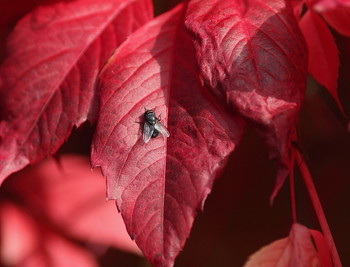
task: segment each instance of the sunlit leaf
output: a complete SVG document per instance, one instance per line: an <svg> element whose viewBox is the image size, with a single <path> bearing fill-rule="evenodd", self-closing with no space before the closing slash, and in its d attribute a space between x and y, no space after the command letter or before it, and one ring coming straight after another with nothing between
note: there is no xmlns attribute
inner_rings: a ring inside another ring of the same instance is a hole
<svg viewBox="0 0 350 267"><path fill-rule="evenodd" d="M101 166L103 173L107 178L108 198L115 199L125 221L129 233L135 240L147 258L156 266L172 266L176 256L183 247L186 239L189 235L196 212L202 208L204 201L211 190L214 181L221 172L227 160L228 155L232 152L239 140L242 132L242 125L240 120L228 114L224 107L217 105L212 97L200 83L197 66L191 41L183 25L183 6L181 5L171 11L155 19L133 34L119 47L102 72L100 77L101 91L101 108L92 150L92 158L93 166ZM170 132L170 137L166 138L160 135L145 144L142 138L144 108L153 109Z"/></svg>

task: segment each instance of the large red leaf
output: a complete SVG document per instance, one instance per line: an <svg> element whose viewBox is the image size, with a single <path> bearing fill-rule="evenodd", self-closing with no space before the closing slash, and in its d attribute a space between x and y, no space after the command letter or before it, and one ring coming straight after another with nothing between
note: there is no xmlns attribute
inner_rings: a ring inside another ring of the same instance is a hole
<svg viewBox="0 0 350 267"><path fill-rule="evenodd" d="M268 267L272 266L281 267L287 266L310 267L316 267L320 266L329 267L328 262L321 261L313 244L309 230L305 226L295 223L292 227L289 237L278 240L262 248L252 255L244 267Z"/></svg>
<svg viewBox="0 0 350 267"><path fill-rule="evenodd" d="M136 32L116 50L115 54L101 73L101 99L98 123L92 149L92 158L93 166L101 166L104 174L107 178L108 198L115 199L125 221L128 232L135 240L147 258L156 266L172 266L176 256L182 248L189 234L196 212L202 208L204 201L211 190L214 180L220 173L229 155L239 141L242 131L242 122L227 113L222 107L218 106L200 82L192 44L183 25L183 6L181 5L171 11L157 18ZM162 121L170 133L170 138L158 137L145 144L142 138L142 126L137 121L143 122L144 108L156 108L156 114L162 116Z"/></svg>
<svg viewBox="0 0 350 267"><path fill-rule="evenodd" d="M339 71L339 63L338 50L333 37L325 22L316 14L308 10L304 15L300 21L300 26L303 33L309 49L309 61L308 68L309 72L321 85L325 86L341 108L341 105L338 97L337 88L337 82Z"/></svg>
<svg viewBox="0 0 350 267"><path fill-rule="evenodd" d="M20 169L29 163L39 161L47 155L54 153L68 136L73 126L78 126L86 120L94 120L96 113L95 80L100 68L119 44L133 31L151 18L152 14L150 0L77 0L38 8L24 17L18 24L8 40L8 55L0 69L0 100L1 114L0 134L1 138L0 151L0 182L9 174Z"/></svg>
<svg viewBox="0 0 350 267"><path fill-rule="evenodd" d="M270 1L256 0L245 1L217 0L191 0L189 6L186 19L186 25L193 33L197 56L200 66L202 78L216 96L229 105L232 110L238 113L257 127L265 138L270 148L272 158L278 158L280 166L272 199L282 185L288 172L290 143L295 133L295 126L298 113L305 90L307 70L307 58L306 47L292 10L287 1L275 0Z"/></svg>

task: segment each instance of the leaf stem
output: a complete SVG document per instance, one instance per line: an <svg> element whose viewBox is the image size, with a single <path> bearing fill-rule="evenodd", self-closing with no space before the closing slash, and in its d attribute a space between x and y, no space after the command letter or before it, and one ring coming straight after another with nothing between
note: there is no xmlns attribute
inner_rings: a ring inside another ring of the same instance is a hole
<svg viewBox="0 0 350 267"><path fill-rule="evenodd" d="M336 248L331 232L320 201L309 170L299 151L294 148L292 150L297 163L298 167L307 189L314 208L321 227L323 233L327 242L333 261L334 267L340 267L342 266L337 249Z"/></svg>
<svg viewBox="0 0 350 267"><path fill-rule="evenodd" d="M292 213L293 223L296 223L297 222L296 207L295 194L294 177L294 164L295 160L294 153L292 153L291 156L290 172L289 176L290 184L290 191L291 205Z"/></svg>

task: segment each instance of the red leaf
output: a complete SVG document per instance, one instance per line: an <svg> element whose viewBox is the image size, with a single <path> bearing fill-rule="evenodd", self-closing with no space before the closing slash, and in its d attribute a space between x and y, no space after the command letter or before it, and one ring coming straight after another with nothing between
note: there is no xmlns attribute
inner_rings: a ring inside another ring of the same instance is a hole
<svg viewBox="0 0 350 267"><path fill-rule="evenodd" d="M340 8L335 10L324 12L323 11L322 15L329 24L330 25L336 30L340 33L346 36L350 37L350 9L349 7L347 8Z"/></svg>
<svg viewBox="0 0 350 267"><path fill-rule="evenodd" d="M6 38L9 33L13 28L15 24L21 17L32 9L39 4L56 2L59 0L29 0L25 1L21 0L14 0L12 1L0 1L0 8L1 12L0 21L0 61L2 61L4 57L5 43Z"/></svg>
<svg viewBox="0 0 350 267"><path fill-rule="evenodd" d="M242 123L230 115L215 102L199 81L193 47L188 35L183 26L183 6L181 5L171 11L157 18L136 32L116 50L115 54L101 73L101 87L102 91L98 123L92 149L92 158L93 166L101 165L103 173L107 176L108 198L115 199L125 221L129 233L135 240L147 258L156 266L172 266L175 258L184 245L186 239L189 235L196 211L202 208L204 201L211 190L215 178L218 177L229 155L239 141L242 131ZM158 137L145 144L142 138L142 126L137 121L143 122L144 108L156 108L157 115L161 115L163 124L168 127L170 138Z"/></svg>
<svg viewBox="0 0 350 267"><path fill-rule="evenodd" d="M320 259L312 242L309 230L305 226L295 223L292 227L289 237L278 240L262 248L251 256L244 266L245 267L267 267L274 266L278 267L291 266L306 267L327 266L329 265L321 265Z"/></svg>
<svg viewBox="0 0 350 267"><path fill-rule="evenodd" d="M339 71L339 65L338 50L333 37L325 22L317 15L308 10L304 15L300 21L300 26L303 33L309 49L309 58L308 71L315 79L329 91L341 109L342 109L338 96L337 89L337 82Z"/></svg>
<svg viewBox="0 0 350 267"><path fill-rule="evenodd" d="M340 33L347 36L350 36L350 1L346 0L321 0L317 1L313 0L310 0L310 5L314 11L320 13L331 26Z"/></svg>
<svg viewBox="0 0 350 267"><path fill-rule="evenodd" d="M289 3L291 3L294 13L295 16L297 20L299 20L303 12L304 2L305 1L297 0L293 0Z"/></svg>
<svg viewBox="0 0 350 267"><path fill-rule="evenodd" d="M141 253L135 243L131 241L127 233L121 216L115 212L115 203L105 201L105 180L99 172L91 173L91 166L88 159L84 157L63 155L60 159L60 165L53 159L43 161L39 164L15 174L8 180L4 184L4 190L25 200L25 209L31 210L35 214L40 224L48 221L57 227L64 229L64 233L95 244L100 244L106 247L113 246L119 249L135 253Z"/></svg>
<svg viewBox="0 0 350 267"><path fill-rule="evenodd" d="M8 56L1 67L0 72L0 83L1 115L0 134L1 138L0 151L0 181L10 174L22 168L29 163L37 162L46 156L55 152L68 136L73 126L78 126L88 119L93 120L96 112L95 81L99 70L114 49L135 29L151 18L150 2L146 0L79 0L66 3L59 3L49 6L41 7L25 16L18 24L8 41Z"/></svg>
<svg viewBox="0 0 350 267"><path fill-rule="evenodd" d="M305 90L307 69L307 56L304 41L293 14L292 8L283 1L277 0L270 1L254 0L249 1L211 0L192 0L189 5L186 21L186 25L194 34L196 51L200 66L202 79L210 87L212 92L233 110L257 127L265 138L270 148L271 157L279 159L280 166L275 189L271 198L273 199L283 183L288 172L290 143L295 133L295 126L298 113Z"/></svg>
<svg viewBox="0 0 350 267"><path fill-rule="evenodd" d="M51 266L55 267L74 266L80 266L93 267L97 266L96 261L92 255L83 249L73 245L66 240L57 235L52 232L48 232L41 227L38 227L31 217L14 205L7 203L3 203L0 206L1 240L1 263L6 266L21 267L30 267L34 266L39 267Z"/></svg>

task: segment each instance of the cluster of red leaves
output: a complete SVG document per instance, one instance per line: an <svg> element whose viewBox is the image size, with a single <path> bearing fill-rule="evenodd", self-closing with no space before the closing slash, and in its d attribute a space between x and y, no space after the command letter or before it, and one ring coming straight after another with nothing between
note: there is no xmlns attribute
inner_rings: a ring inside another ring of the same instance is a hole
<svg viewBox="0 0 350 267"><path fill-rule="evenodd" d="M305 91L308 71L321 84L325 86L340 106L336 91L339 63L336 46L325 21L341 33L349 36L350 8L346 1L332 0L297 2L292 5L290 1L277 0L261 1L197 0L185 1L164 14L153 19L151 0L76 0L39 7L26 15L19 21L8 39L6 56L0 68L0 180L30 164L38 162L55 152L69 136L73 128L87 121L96 123L91 158L93 167L100 166L107 179L107 197L116 201L129 233L149 260L156 266L171 266L189 235L197 211L202 209L203 204L215 181L221 174L231 153L240 142L245 124L249 124L259 132L268 146L271 158L277 159L277 181L270 200L273 200L294 165L291 155L292 143L297 140L295 127ZM318 255L308 230L295 222L289 238L292 242L280 241L261 251L248 262L246 266L255 266L261 259L292 264L298 263L302 266L315 266L321 261L324 265L331 264L328 257ZM145 145L141 137L144 107L155 109L171 134L170 138L155 138ZM323 238L313 238L318 249L325 244ZM282 246L288 255L276 258ZM328 249L335 251L332 243L327 236ZM333 261L337 265L337 257L332 253Z"/></svg>

